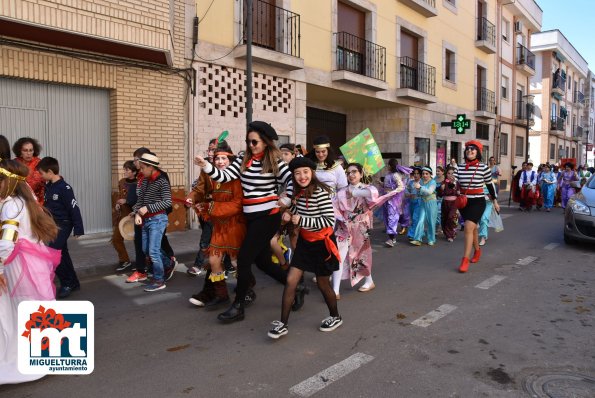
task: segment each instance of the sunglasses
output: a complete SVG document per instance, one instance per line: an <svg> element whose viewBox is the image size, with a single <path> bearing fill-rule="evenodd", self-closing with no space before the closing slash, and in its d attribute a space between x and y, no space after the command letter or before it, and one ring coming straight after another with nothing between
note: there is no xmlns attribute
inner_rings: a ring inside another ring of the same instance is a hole
<svg viewBox="0 0 595 398"><path fill-rule="evenodd" d="M263 141L259 141L254 139L250 140L251 139L246 139L245 141L247 145L252 146L256 146L261 142Z"/></svg>

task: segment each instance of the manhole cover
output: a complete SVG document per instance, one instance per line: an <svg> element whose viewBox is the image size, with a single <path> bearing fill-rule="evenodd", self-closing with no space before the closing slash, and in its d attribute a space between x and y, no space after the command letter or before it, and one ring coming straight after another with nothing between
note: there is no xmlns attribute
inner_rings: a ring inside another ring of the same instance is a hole
<svg viewBox="0 0 595 398"><path fill-rule="evenodd" d="M593 377L576 373L557 372L543 375L532 375L525 380L524 387L525 391L535 398L590 398L595 396L595 378Z"/></svg>

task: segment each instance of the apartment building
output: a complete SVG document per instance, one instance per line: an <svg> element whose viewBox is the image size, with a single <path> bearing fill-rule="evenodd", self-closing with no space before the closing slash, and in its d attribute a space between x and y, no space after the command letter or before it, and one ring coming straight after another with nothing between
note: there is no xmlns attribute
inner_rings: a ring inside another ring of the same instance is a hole
<svg viewBox="0 0 595 398"><path fill-rule="evenodd" d="M595 138L594 130L595 112L595 73L589 69L587 80L585 96L585 118L587 122L587 125L583 127L583 141L582 152L584 155L578 162L582 164L587 164L590 166L595 166L595 152L594 148Z"/></svg>
<svg viewBox="0 0 595 398"><path fill-rule="evenodd" d="M498 54L499 58L497 71L498 79L497 105L498 111L496 134L494 144L499 148L494 153L502 174L500 178L500 189L508 189L513 173L513 166L519 167L528 157L528 137L527 133L533 126L533 95L530 91L530 79L536 74L535 55L530 50L532 33L541 31L542 11L534 0L518 0L513 2L507 1L498 1L499 20L498 29Z"/></svg>
<svg viewBox="0 0 595 398"><path fill-rule="evenodd" d="M122 175L122 162L132 159L132 151L139 146L147 146L159 155L164 169L168 171L176 196L183 196L187 180L186 111L185 100L189 94L187 81L191 75L185 69L185 37L188 23L194 14L194 3L181 0L105 0L98 2L87 0L5 0L0 8L0 132L12 142L25 135L38 139L43 147L42 156L53 156L59 159L62 173L75 189L88 233L111 230L111 194ZM185 211L178 208L170 220L172 229L185 227ZM186 10L192 15L187 20Z"/></svg>
<svg viewBox="0 0 595 398"><path fill-rule="evenodd" d="M464 141L474 138L484 142L486 157L491 154L496 121L496 93L497 9L496 0L477 1L445 0L332 0L323 2L314 0L253 0L253 22L254 118L269 121L280 134L281 140L309 145L318 134L328 134L336 148L366 128L370 128L386 158L396 157L404 164L445 165L451 156L461 161ZM191 141L195 151L203 151L207 140L227 129L230 133L230 140L234 150L241 149L245 131L245 104L246 34L244 30L247 14L245 1L221 2L197 2L198 36L194 66L197 71L197 97L192 109ZM471 128L458 135L449 123L460 114L471 120Z"/></svg>
<svg viewBox="0 0 595 398"><path fill-rule="evenodd" d="M531 50L536 56L536 73L531 80L531 92L535 94L535 124L530 134L530 156L534 163L556 163L565 158L573 158L578 160L585 157L582 152L583 132L588 126L589 121L585 111L587 102L584 95L585 89L591 85L588 76L589 72L587 62L562 33L558 29L533 34L531 40Z"/></svg>

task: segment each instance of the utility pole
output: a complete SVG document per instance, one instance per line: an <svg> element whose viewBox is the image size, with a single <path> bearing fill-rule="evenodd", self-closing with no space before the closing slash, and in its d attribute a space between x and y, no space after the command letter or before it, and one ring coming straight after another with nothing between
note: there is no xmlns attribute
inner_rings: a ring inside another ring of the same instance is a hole
<svg viewBox="0 0 595 398"><path fill-rule="evenodd" d="M246 0L247 11L246 32L246 88L245 92L246 100L246 120L247 124L252 123L253 103L253 85L252 62L252 50L253 28L253 0Z"/></svg>

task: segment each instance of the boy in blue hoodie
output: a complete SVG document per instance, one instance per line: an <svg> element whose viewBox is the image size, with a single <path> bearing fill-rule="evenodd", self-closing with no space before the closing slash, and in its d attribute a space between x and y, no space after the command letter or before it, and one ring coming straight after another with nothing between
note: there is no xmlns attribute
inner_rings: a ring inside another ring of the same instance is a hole
<svg viewBox="0 0 595 398"><path fill-rule="evenodd" d="M75 239L84 234L84 228L81 213L72 188L59 174L59 164L56 158L49 157L44 157L39 163L37 168L46 183L44 198L44 205L51 214L59 228L58 237L48 245L54 249L61 250L62 255L60 263L56 270L56 274L59 278L61 287L58 293L58 298L66 298L75 290L80 290L80 283L77 276L68 250L67 241L73 230Z"/></svg>

